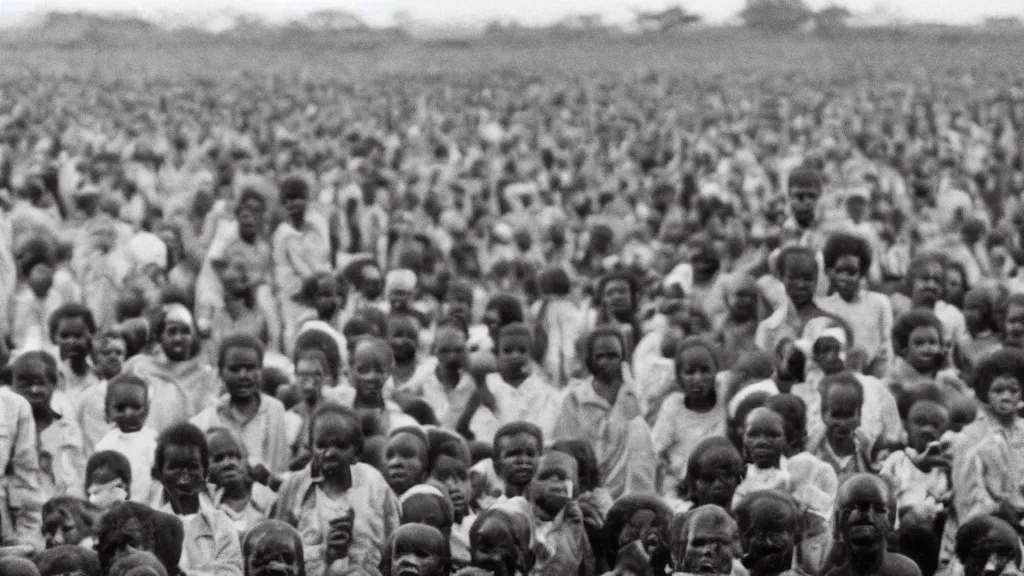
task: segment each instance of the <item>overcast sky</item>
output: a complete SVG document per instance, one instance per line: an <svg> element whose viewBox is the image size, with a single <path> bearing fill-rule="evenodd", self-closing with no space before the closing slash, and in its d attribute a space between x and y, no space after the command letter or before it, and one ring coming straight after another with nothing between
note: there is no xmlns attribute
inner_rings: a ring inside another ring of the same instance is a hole
<svg viewBox="0 0 1024 576"><path fill-rule="evenodd" d="M453 22L464 23L513 18L527 24L542 24L556 21L568 13L600 13L610 22L623 22L631 20L634 9L659 9L679 4L713 22L728 19L742 8L745 0L136 0L0 0L0 24L13 24L28 16L53 10L80 10L125 12L157 20L168 13L180 20L182 14L191 14L188 20L201 21L243 11L256 12L273 21L287 21L315 9L335 8L353 11L369 23L377 25L391 24L395 11L406 11L417 19L439 23ZM1024 0L837 0L855 12L870 11L881 5L887 6L887 10L911 19L963 23L976 22L987 16L1014 15L1024 17ZM807 0L815 8L830 4L834 0Z"/></svg>

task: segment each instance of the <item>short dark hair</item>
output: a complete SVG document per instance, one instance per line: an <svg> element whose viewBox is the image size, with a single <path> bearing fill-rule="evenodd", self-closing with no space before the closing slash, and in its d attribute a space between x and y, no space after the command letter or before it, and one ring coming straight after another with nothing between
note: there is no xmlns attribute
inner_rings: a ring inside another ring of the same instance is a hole
<svg viewBox="0 0 1024 576"><path fill-rule="evenodd" d="M349 421L352 429L353 439L357 454L361 454L363 450L365 442L365 437L363 431L363 423L360 417L351 409L336 403L328 402L321 405L313 414L309 421L309 431L310 447L315 444L314 437L315 423L322 417L328 415L336 415Z"/></svg>
<svg viewBox="0 0 1024 576"><path fill-rule="evenodd" d="M71 302L63 305L56 309L49 317L48 326L50 338L54 340L60 324L61 320L80 318L86 326L89 333L90 337L96 332L96 326L93 314L89 308L81 304L75 302Z"/></svg>
<svg viewBox="0 0 1024 576"><path fill-rule="evenodd" d="M309 196L309 187L306 181L302 178L298 176L289 176L281 182L279 190L279 196L282 201L288 197L297 195L308 198Z"/></svg>
<svg viewBox="0 0 1024 576"><path fill-rule="evenodd" d="M1007 376L1016 378L1024 386L1024 351L1010 348L1003 348L986 357L975 367L970 376L970 386L975 392L976 398L981 402L987 403L990 387L997 378Z"/></svg>
<svg viewBox="0 0 1024 576"><path fill-rule="evenodd" d="M743 458L737 448L729 439L724 436L712 436L704 439L697 443L690 455L687 461L686 468L686 483L692 486L694 482L698 479L701 473L700 464L701 460L708 454L716 450L723 450L734 458L738 470L742 468L743 464Z"/></svg>
<svg viewBox="0 0 1024 576"><path fill-rule="evenodd" d="M787 259L794 256L803 256L811 259L817 265L815 252L811 249L805 246L797 245L789 245L781 249L776 260L776 268L779 279L785 276L787 266L786 263Z"/></svg>
<svg viewBox="0 0 1024 576"><path fill-rule="evenodd" d="M205 474L208 467L209 451L208 444L205 434L196 426L187 422L182 422L173 425L162 432L158 437L153 469L158 473L163 467L165 450L167 446L171 445L183 447L194 447L199 450L201 462Z"/></svg>
<svg viewBox="0 0 1024 576"><path fill-rule="evenodd" d="M577 462L579 482L579 492L586 493L602 486L600 470L592 444L583 438L556 441L551 447L552 450L564 453L574 458Z"/></svg>
<svg viewBox="0 0 1024 576"><path fill-rule="evenodd" d="M852 372L845 371L825 376L819 385L822 408L823 413L828 409L829 397L833 389L840 387L853 389L856 394L857 405L858 411L864 400L864 393L862 384Z"/></svg>
<svg viewBox="0 0 1024 576"><path fill-rule="evenodd" d="M903 356L907 347L912 333L919 328L926 327L931 327L937 330L941 339L943 337L944 329L940 319L931 311L924 309L915 309L901 316L896 322L893 328L892 335L892 340L895 351L898 355Z"/></svg>
<svg viewBox="0 0 1024 576"><path fill-rule="evenodd" d="M544 445L543 431L536 425L526 421L515 421L504 424L495 432L493 443L494 459L501 459L500 443L501 439L522 434L528 434L532 436L537 440L538 448L542 449Z"/></svg>
<svg viewBox="0 0 1024 576"><path fill-rule="evenodd" d="M795 454L803 450L805 444L807 424L807 406L803 399L798 396L786 393L773 396L766 401L765 407L781 415L784 421L784 433L786 437L787 444Z"/></svg>
<svg viewBox="0 0 1024 576"><path fill-rule="evenodd" d="M501 327L498 333L497 343L495 341L495 351L496 353L500 352L500 343L504 338L514 336L524 336L529 338L532 347L533 337L533 332L524 322L512 322Z"/></svg>
<svg viewBox="0 0 1024 576"><path fill-rule="evenodd" d="M803 528L803 518L800 507L790 494L777 490L760 490L747 494L733 509L733 515L742 533L747 532L752 526L752 509L754 505L763 500L769 500L780 503L789 509L795 525L797 543L801 540Z"/></svg>
<svg viewBox="0 0 1024 576"><path fill-rule="evenodd" d="M938 253L924 253L913 258L910 263L905 278L905 291L908 296L912 295L914 281L919 274L928 267L936 264L940 266L944 273L947 266L947 259ZM940 288L944 293L944 284Z"/></svg>
<svg viewBox="0 0 1024 576"><path fill-rule="evenodd" d="M623 334L618 327L607 324L597 326L587 334L583 344L583 357L584 363L588 371L593 375L594 369L592 361L593 350L597 340L602 337L615 337L619 342L623 351L623 362L627 361L626 355L627 351L627 346L625 338Z"/></svg>
<svg viewBox="0 0 1024 576"><path fill-rule="evenodd" d="M227 352L233 348L247 349L256 351L258 358L258 362L262 365L265 353L265 348L258 338L249 333L243 332L236 332L226 336L221 342L218 353L218 368L223 370Z"/></svg>
<svg viewBox="0 0 1024 576"><path fill-rule="evenodd" d="M436 427L429 427L426 431L428 442L430 467L432 470L438 458L444 456L464 462L469 468L473 463L469 446L463 438L455 433L445 429Z"/></svg>
<svg viewBox="0 0 1024 576"><path fill-rule="evenodd" d="M827 240L823 249L823 257L826 270L834 268L840 258L847 256L857 257L860 275L866 275L872 264L872 257L871 248L866 239L859 235L843 232L839 232L831 235Z"/></svg>
<svg viewBox="0 0 1024 576"><path fill-rule="evenodd" d="M620 268L611 271L600 278L594 291L593 297L595 306L599 308L602 305L603 293L607 285L614 281L625 281L629 286L631 293L631 299L634 309L640 298L640 281L630 269L624 268Z"/></svg>
<svg viewBox="0 0 1024 576"><path fill-rule="evenodd" d="M125 455L119 452L111 450L105 450L96 452L90 456L87 462L85 474L86 490L88 487L89 481L93 474L97 469L105 467L112 471L117 477L125 482L126 486L126 490L130 492L130 487L133 480L130 462Z"/></svg>
<svg viewBox="0 0 1024 576"><path fill-rule="evenodd" d="M807 168L798 168L789 175L788 182L789 191L795 188L812 188L820 193L823 186L822 177L818 171Z"/></svg>
<svg viewBox="0 0 1024 576"><path fill-rule="evenodd" d="M295 339L293 357L296 366L303 355L312 352L319 353L326 364L324 368L333 381L337 379L340 372L341 358L341 352L337 340L329 333L316 329L311 329L301 332Z"/></svg>
<svg viewBox="0 0 1024 576"><path fill-rule="evenodd" d="M105 407L109 405L114 397L116 388L126 386L135 386L141 388L144 392L147 402L149 398L149 387L145 380L135 374L128 372L122 372L109 381L107 387L104 402Z"/></svg>
<svg viewBox="0 0 1024 576"><path fill-rule="evenodd" d="M58 379L59 371L57 363L54 357L48 352L37 350L33 350L24 353L16 357L11 363L12 380L21 367L31 361L37 361L43 364L48 378L55 384Z"/></svg>

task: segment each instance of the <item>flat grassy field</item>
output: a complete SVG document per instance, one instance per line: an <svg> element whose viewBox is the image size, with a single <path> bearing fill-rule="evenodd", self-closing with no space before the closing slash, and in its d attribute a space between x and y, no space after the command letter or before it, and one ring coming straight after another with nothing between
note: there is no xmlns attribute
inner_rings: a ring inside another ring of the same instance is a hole
<svg viewBox="0 0 1024 576"><path fill-rule="evenodd" d="M256 42L200 41L162 41L131 46L97 46L55 47L16 45L0 45L0 76L29 74L84 76L98 74L124 78L222 78L243 70L275 74L301 70L322 77L370 78L381 75L415 76L444 74L471 75L502 71L536 74L540 76L588 74L629 75L653 70L708 78L717 74L754 79L795 71L826 81L852 76L922 77L952 71L973 71L983 76L1000 71L1016 76L1024 72L1024 31L1013 30L981 32L964 29L851 31L841 38L797 37L768 37L737 29L707 29L672 35L636 37L611 36L563 37L540 33L485 39L457 45L388 40L354 43L343 40L270 46Z"/></svg>

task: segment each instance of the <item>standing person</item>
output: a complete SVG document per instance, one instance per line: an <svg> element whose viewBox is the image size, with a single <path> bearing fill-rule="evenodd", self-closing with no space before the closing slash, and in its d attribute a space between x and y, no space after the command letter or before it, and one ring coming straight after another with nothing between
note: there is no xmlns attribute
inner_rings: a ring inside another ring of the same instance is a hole
<svg viewBox="0 0 1024 576"><path fill-rule="evenodd" d="M293 176L285 179L280 185L280 198L288 217L278 225L273 237L272 248L276 282L284 327L283 342L292 342L297 329L296 323L301 313L301 306L291 298L301 291L303 281L317 272L330 269L330 238L328 226L324 218L315 212L309 212L308 207L310 194L308 184L301 177Z"/></svg>
<svg viewBox="0 0 1024 576"><path fill-rule="evenodd" d="M36 427L30 403L16 392L5 386L0 386L0 429L10 432L0 436L0 484L5 487L0 493L0 546L21 545L43 548L41 534L42 520L41 511L44 500L40 482L39 458L36 440Z"/></svg>
<svg viewBox="0 0 1024 576"><path fill-rule="evenodd" d="M613 326L600 326L592 331L585 341L583 358L591 375L590 380L568 389L555 420L552 441L586 438L593 441L602 477L613 498L633 492L653 492L655 488L655 466L657 461L650 430L641 414L639 402L631 383L625 380L626 341L620 330Z"/></svg>
<svg viewBox="0 0 1024 576"><path fill-rule="evenodd" d="M192 313L186 306L180 303L166 304L153 325L153 333L159 344L159 350L154 354L138 354L125 363L124 371L134 373L146 381L150 388L149 400L151 407L156 406L160 409L151 411L148 423L158 433L170 426L194 417L206 407L215 403L220 383L216 372L200 354L200 344Z"/></svg>

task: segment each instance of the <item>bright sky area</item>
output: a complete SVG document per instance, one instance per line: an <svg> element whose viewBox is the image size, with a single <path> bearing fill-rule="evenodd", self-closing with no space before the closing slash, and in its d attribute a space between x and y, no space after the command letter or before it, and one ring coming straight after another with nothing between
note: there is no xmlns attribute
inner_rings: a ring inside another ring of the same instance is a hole
<svg viewBox="0 0 1024 576"><path fill-rule="evenodd" d="M127 13L158 21L170 19L196 23L229 17L240 12L258 13L267 20L279 22L297 18L309 11L330 8L352 11L371 25L389 25L397 11L405 11L418 20L439 24L452 23L464 24L514 18L527 25L552 23L571 13L601 13L610 24L632 20L634 10L656 10L679 4L713 22L721 22L735 15L744 6L744 0L440 0L142 0L0 0L0 25L19 23L29 16L53 10L80 10ZM973 23L989 16L1024 16L1024 0L835 0L855 12L871 12L884 5L886 10L909 20ZM816 9L834 2L833 0L807 0Z"/></svg>

